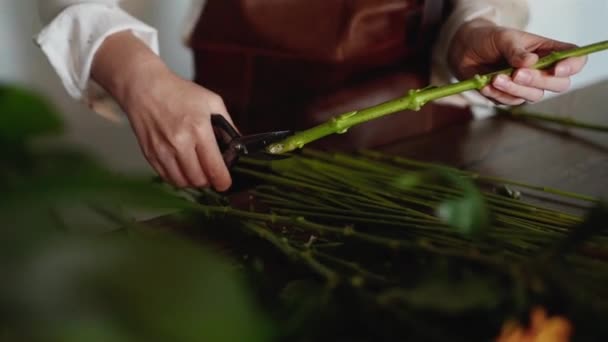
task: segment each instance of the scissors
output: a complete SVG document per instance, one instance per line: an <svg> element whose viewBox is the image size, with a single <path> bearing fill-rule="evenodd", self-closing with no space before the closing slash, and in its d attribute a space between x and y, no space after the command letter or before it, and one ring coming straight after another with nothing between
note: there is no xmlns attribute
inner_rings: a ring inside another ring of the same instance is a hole
<svg viewBox="0 0 608 342"><path fill-rule="evenodd" d="M287 158L286 156L278 155L273 155L265 152L265 148L269 145L284 139L295 132L289 130L268 132L264 133L249 135L242 135L227 121L225 117L219 114L211 114L211 121L221 153L226 164L229 169L234 166L241 156L249 156L260 159L270 160Z"/></svg>

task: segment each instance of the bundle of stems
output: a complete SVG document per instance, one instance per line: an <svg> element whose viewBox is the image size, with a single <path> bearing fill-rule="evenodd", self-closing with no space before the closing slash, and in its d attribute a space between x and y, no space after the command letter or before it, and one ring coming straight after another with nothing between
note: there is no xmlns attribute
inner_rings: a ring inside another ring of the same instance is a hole
<svg viewBox="0 0 608 342"><path fill-rule="evenodd" d="M284 140L268 146L267 153L280 154L289 152L303 147L307 144L331 134L342 134L347 132L349 128L362 123L405 110L418 110L427 103L438 99L472 90L480 90L489 84L496 75L502 74L511 75L515 69L510 68L483 75L476 75L470 79L455 83L437 87L431 86L421 89L411 89L406 96L402 97L370 107L359 110L355 110L336 116L327 122L303 131L289 137ZM540 59L532 68L541 69L549 67L566 58L582 56L608 49L608 40L573 49L554 52Z"/></svg>
<svg viewBox="0 0 608 342"><path fill-rule="evenodd" d="M260 183L251 192L250 202L244 207L225 205L202 204L197 208L210 217L236 220L244 231L253 234L273 246L286 257L305 267L325 281L329 289L346 286L368 291L378 305L394 308L397 302L415 305L411 287L416 285L417 273L426 274L429 260L444 260L461 265L456 268L465 272L482 269L484 276L491 274L512 280L510 291L523 288L539 288L541 274L553 263L567 266L569 282L580 285L585 293L607 299L608 267L608 236L603 233L594 234L556 260L556 256L547 252L569 238L573 230L584 221L584 217L515 199L492 190L509 184L521 191L543 191L558 199L591 206L596 199L574 193L497 178L488 177L443 166L390 156L372 151L362 151L355 155L306 150L285 160L267 161L243 158L234 172ZM433 176L437 170L477 183L492 219L482 234L470 235L458 231L438 217L437 210L443 203L467 195L462 187Z"/></svg>

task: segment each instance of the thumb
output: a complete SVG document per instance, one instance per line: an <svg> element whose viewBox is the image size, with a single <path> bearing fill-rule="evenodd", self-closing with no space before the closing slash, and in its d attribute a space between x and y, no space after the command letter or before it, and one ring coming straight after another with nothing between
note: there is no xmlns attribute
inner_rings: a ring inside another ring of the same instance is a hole
<svg viewBox="0 0 608 342"><path fill-rule="evenodd" d="M530 67L538 61L539 57L537 54L531 52L527 49L525 44L529 39L529 35L523 32L515 30L504 30L496 37L495 44L496 48L509 65L515 68L525 68Z"/></svg>
<svg viewBox="0 0 608 342"><path fill-rule="evenodd" d="M507 61L512 67L517 68L529 68L539 61L539 56L536 54L528 51L522 47L516 45L509 48L503 54Z"/></svg>

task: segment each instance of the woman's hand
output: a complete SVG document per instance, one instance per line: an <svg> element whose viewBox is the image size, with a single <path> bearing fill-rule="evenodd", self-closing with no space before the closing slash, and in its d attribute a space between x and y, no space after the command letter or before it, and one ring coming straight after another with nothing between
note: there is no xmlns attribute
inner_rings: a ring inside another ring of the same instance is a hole
<svg viewBox="0 0 608 342"><path fill-rule="evenodd" d="M126 112L144 155L153 168L167 181L179 187L206 187L212 185L217 191L224 191L231 186L231 178L218 147L210 119L212 113L222 114L231 122L230 118L221 98L216 94L189 81L182 79L170 71L158 56L128 31L111 35L98 51L93 64L92 73L93 78L112 94Z"/></svg>
<svg viewBox="0 0 608 342"><path fill-rule="evenodd" d="M535 102L542 99L545 91L562 92L570 88L570 77L580 71L586 63L586 57L571 58L558 62L552 69L540 70L530 69L540 58L554 51L571 49L577 46L571 44L553 40L518 30L499 27L487 20L477 19L463 25L456 34L450 48L448 55L448 62L455 75L460 79L470 78L476 74L482 74L487 73L510 66L517 70L511 75L498 75L493 79L491 84L481 90L482 94L495 102L508 105L519 105L525 102Z"/></svg>

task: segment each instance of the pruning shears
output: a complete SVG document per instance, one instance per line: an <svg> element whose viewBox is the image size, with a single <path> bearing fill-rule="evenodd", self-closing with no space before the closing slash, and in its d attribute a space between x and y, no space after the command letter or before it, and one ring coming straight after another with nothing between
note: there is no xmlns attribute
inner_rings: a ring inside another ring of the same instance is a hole
<svg viewBox="0 0 608 342"><path fill-rule="evenodd" d="M242 135L227 121L225 117L219 114L211 114L211 121L222 156L228 168L233 167L241 156L249 156L258 159L271 160L287 158L285 156L277 155L273 155L265 152L265 148L269 145L284 139L295 133L289 130L268 132L250 135Z"/></svg>

